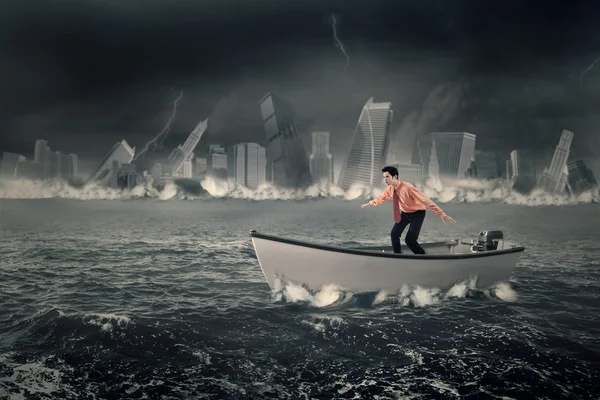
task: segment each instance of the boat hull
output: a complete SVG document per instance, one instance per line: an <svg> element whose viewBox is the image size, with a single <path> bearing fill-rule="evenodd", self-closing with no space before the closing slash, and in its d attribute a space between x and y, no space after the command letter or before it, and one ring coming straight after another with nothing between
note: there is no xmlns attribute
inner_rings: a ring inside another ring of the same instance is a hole
<svg viewBox="0 0 600 400"><path fill-rule="evenodd" d="M379 252L316 245L257 234L251 237L258 260L266 280L271 288L275 288L275 281L279 278L306 285L315 291L327 284L335 284L347 290L355 292L367 292L383 290L389 292L396 292L404 285L419 285L425 287L447 288L459 281L477 277L477 287L488 287L498 282L508 280L520 257L523 247L514 245L508 250L494 251L478 254L416 255L401 255Z"/></svg>

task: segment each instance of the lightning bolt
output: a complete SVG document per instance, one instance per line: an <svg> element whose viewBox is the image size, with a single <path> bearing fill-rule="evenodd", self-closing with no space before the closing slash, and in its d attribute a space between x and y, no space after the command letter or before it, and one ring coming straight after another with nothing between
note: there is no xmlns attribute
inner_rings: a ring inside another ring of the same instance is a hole
<svg viewBox="0 0 600 400"><path fill-rule="evenodd" d="M344 47L337 34L336 26L337 22L335 15L332 15L331 18L332 18L332 22L333 36L335 42L335 46L339 48L344 55L346 59L346 63L342 71L343 74L348 67L350 62L350 60L348 55L346 52Z"/></svg>
<svg viewBox="0 0 600 400"><path fill-rule="evenodd" d="M136 154L133 160L134 161L149 150L150 146L154 145L153 151L154 150L162 146L163 142L170 132L171 124L175 117L176 116L178 104L183 95L183 91L180 91L179 95L174 101L173 106L173 110L171 115L167 121L162 131L151 140L147 142L144 148L140 152ZM158 141L162 136L162 139L159 143Z"/></svg>
<svg viewBox="0 0 600 400"><path fill-rule="evenodd" d="M580 85L583 89L583 79L585 75L586 74L592 70L600 64L600 57L598 57L581 73L580 78Z"/></svg>

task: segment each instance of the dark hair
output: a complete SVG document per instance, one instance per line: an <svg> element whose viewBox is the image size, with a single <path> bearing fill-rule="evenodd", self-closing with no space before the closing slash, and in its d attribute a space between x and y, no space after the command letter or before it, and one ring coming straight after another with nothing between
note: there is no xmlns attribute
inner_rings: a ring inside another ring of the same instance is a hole
<svg viewBox="0 0 600 400"><path fill-rule="evenodd" d="M395 176L397 179L399 175L399 173L396 167L391 166L387 166L382 169L383 174L385 172L391 173L389 174L393 177Z"/></svg>

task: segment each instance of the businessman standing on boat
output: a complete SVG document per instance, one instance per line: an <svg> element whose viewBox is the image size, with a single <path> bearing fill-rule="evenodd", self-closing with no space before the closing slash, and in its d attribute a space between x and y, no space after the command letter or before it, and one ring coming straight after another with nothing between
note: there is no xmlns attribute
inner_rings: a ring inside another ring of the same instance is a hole
<svg viewBox="0 0 600 400"><path fill-rule="evenodd" d="M445 224L446 220L454 223L456 221L446 214L432 201L414 186L407 182L399 181L398 176L399 174L397 168L391 166L387 166L382 169L384 181L388 185L384 192L375 199L363 204L362 208L369 206L377 206L389 199L393 199L394 213L395 223L391 232L391 240L394 253L401 253L401 249L400 238L405 228L410 225L409 229L405 237L405 243L414 254L425 254L424 249L418 244L418 239L425 216L426 208L428 208L440 217Z"/></svg>

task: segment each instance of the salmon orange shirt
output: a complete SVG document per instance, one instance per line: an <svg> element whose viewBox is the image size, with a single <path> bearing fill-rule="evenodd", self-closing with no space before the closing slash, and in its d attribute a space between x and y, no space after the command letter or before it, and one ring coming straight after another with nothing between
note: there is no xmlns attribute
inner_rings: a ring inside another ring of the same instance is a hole
<svg viewBox="0 0 600 400"><path fill-rule="evenodd" d="M399 181L396 187L389 185L382 194L368 203L370 205L377 206L389 199L393 199L394 189L398 195L398 201L400 209L406 213L411 213L429 208L431 211L440 216L444 215L444 212L432 201L428 198L414 186L407 182Z"/></svg>

